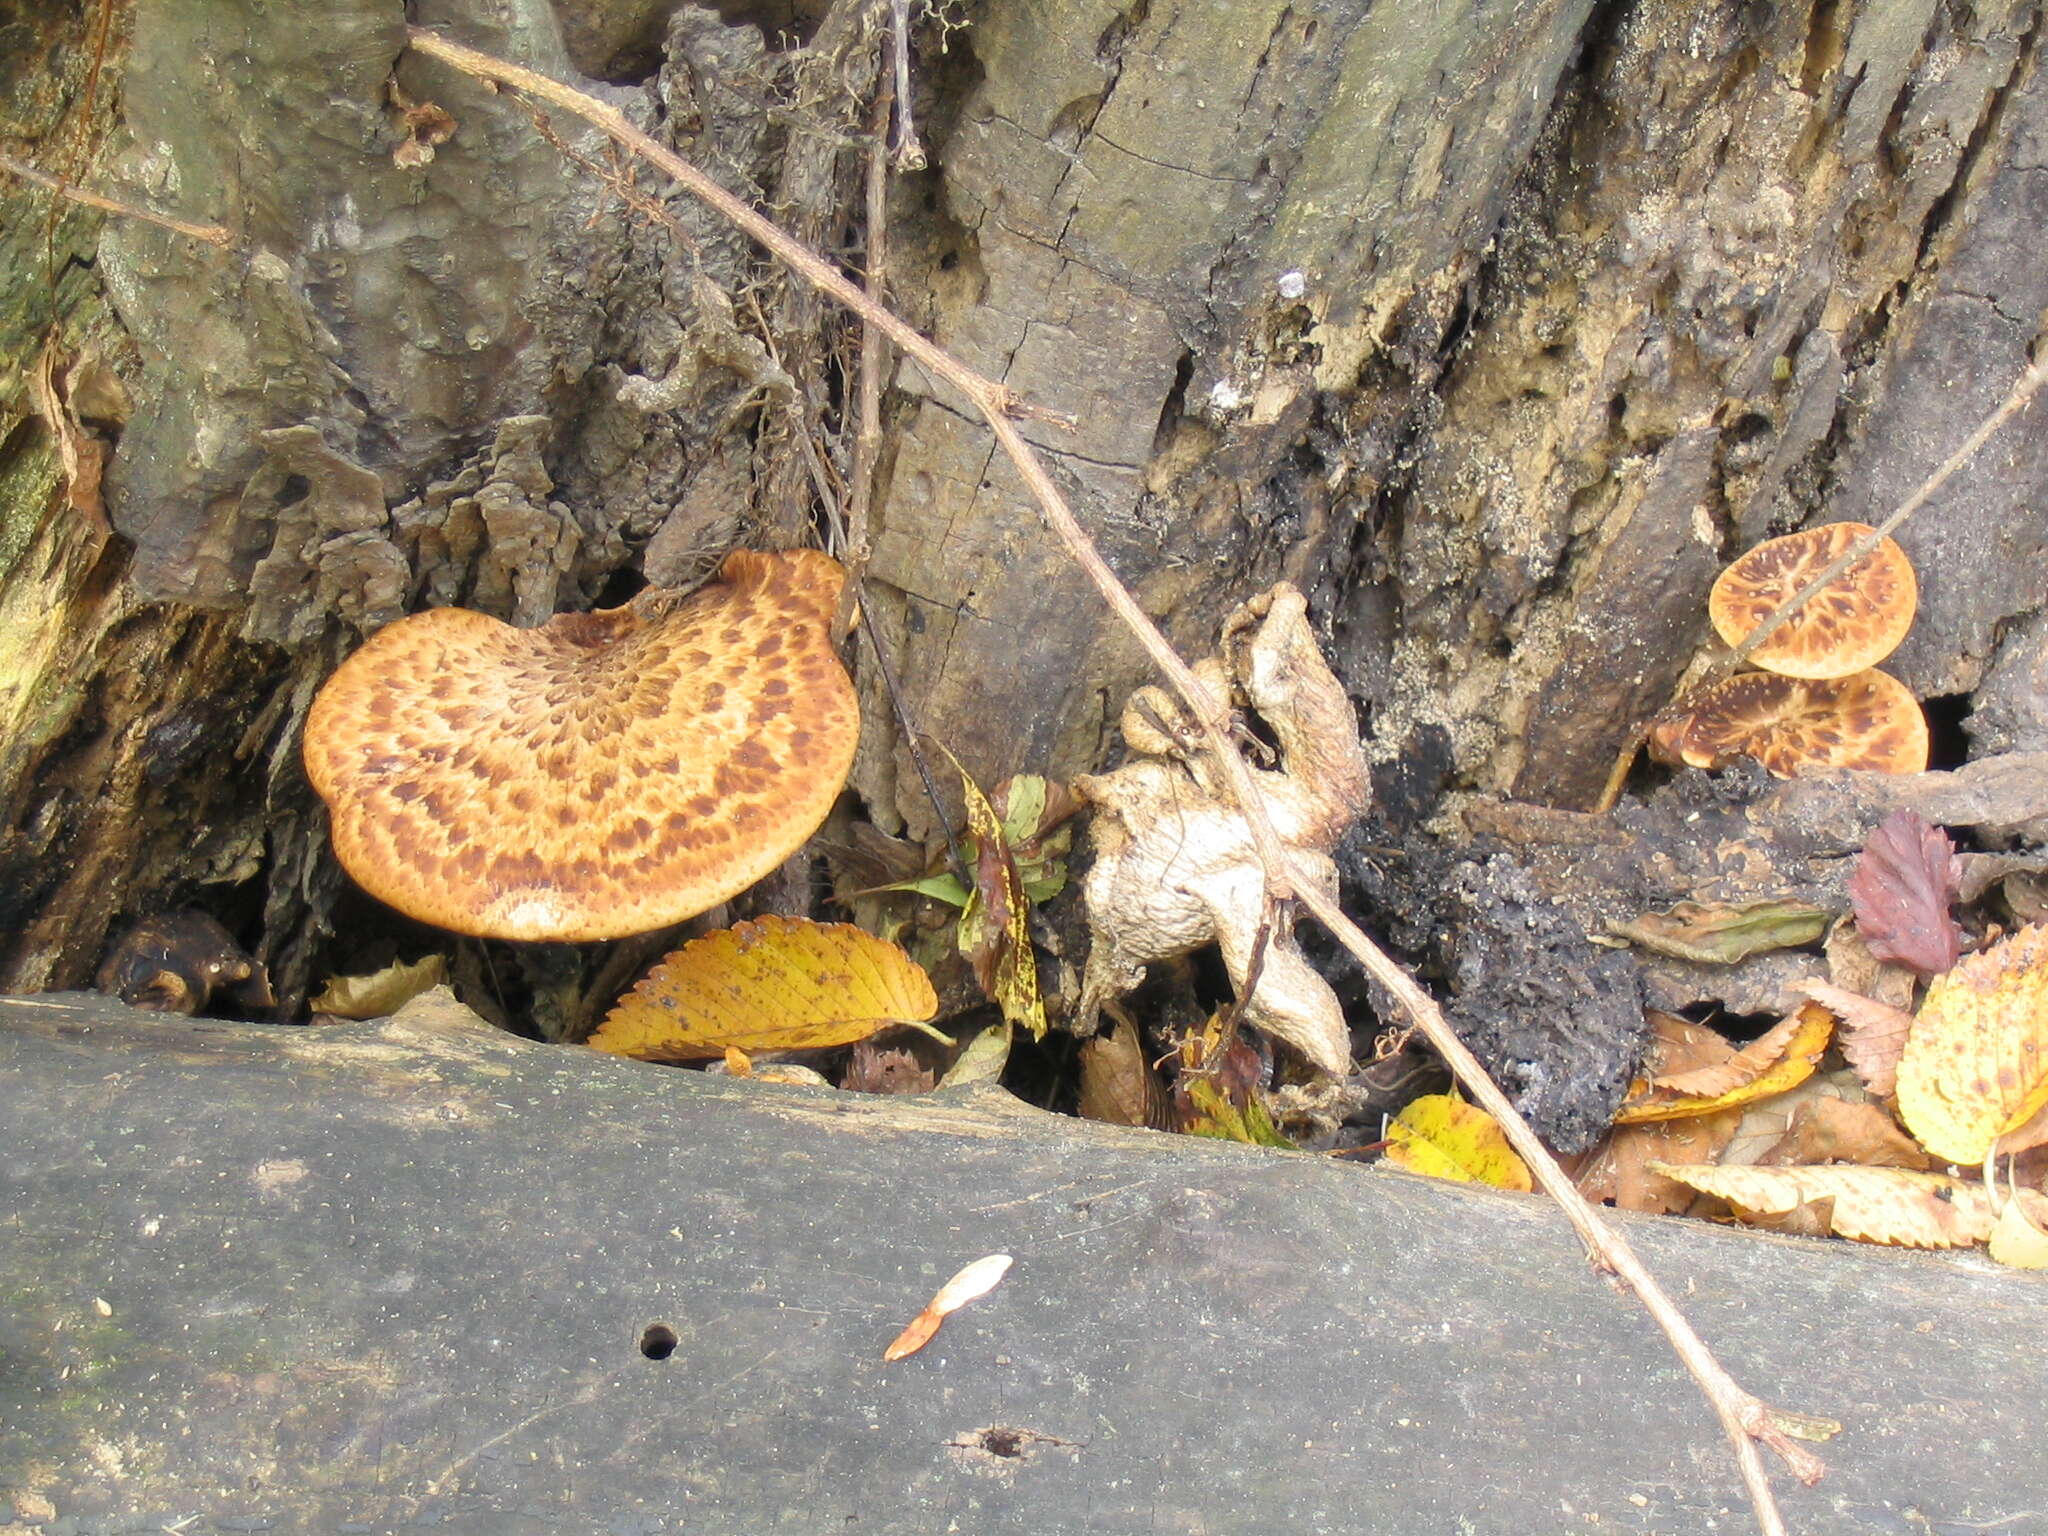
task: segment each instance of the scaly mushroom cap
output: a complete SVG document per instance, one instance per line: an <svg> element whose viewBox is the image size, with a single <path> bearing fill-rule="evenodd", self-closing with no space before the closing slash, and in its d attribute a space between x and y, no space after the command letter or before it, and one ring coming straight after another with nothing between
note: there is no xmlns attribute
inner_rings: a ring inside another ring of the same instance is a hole
<svg viewBox="0 0 2048 1536"><path fill-rule="evenodd" d="M514 940L598 940L657 929L697 914L764 878L810 837L832 806L851 765L858 729L856 695L828 639L844 572L822 552L734 552L716 581L652 619L627 608L558 616L536 629L520 630L479 612L449 608L416 614L385 627L333 673L309 711L303 754L311 781L330 807L334 848L345 869L371 894L412 917L466 934Z"/></svg>
<svg viewBox="0 0 2048 1536"><path fill-rule="evenodd" d="M1775 776L1786 778L1829 769L1853 769L1900 773L1920 772L1926 767L1930 743L1924 714L1909 690L1888 675L1871 669L1843 679L1800 679L1759 672L1735 675L1710 690L1685 716L1652 727L1650 749L1659 760L1712 769L1740 756L1752 756Z"/></svg>
<svg viewBox="0 0 2048 1536"><path fill-rule="evenodd" d="M1753 663L1770 671L1799 678L1843 678L1873 667L1897 648L1912 624L1917 606L1917 579L1901 546L1887 538L1807 603L1750 656ZM1724 642L1738 646L1767 616L1872 529L1860 523L1846 522L1826 525L1761 543L1726 568L1713 585L1709 604L1710 618Z"/></svg>

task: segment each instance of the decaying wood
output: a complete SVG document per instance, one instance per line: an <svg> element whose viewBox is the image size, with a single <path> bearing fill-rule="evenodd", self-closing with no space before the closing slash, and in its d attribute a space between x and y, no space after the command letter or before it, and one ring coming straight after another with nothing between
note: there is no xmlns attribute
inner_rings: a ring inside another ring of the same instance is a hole
<svg viewBox="0 0 2048 1536"><path fill-rule="evenodd" d="M1498 1120L1511 1144L1602 1266L1619 1276L1647 1309L1707 1398L1732 1446L1760 1528L1769 1536L1785 1529L1757 1449L1768 1444L1803 1482L1818 1481L1824 1464L1788 1437L1787 1420L1730 1378L1631 1247L1608 1226L1447 1022L1434 999L1341 911L1333 894L1304 873L1277 834L1247 765L1229 736L1228 701L1185 664L1108 568L1041 462L1010 418L1014 396L926 340L780 228L628 123L616 112L551 80L415 28L409 34L416 48L482 78L501 81L573 111L664 172L768 249L810 284L872 322L909 356L971 400L1073 561L1168 679L1197 722L1214 767L1244 820L1270 902L1297 898L1392 997L1481 1107Z"/></svg>
<svg viewBox="0 0 2048 1536"><path fill-rule="evenodd" d="M392 1024L290 1030L131 1015L101 998L0 1002L0 1165L17 1172L0 1269L9 1368L0 1378L0 1476L16 1522L225 1531L276 1528L610 1529L662 1511L728 1532L842 1527L923 1536L968 1509L980 1529L1451 1529L1528 1536L1532 1512L1564 1508L1618 1530L1725 1530L1742 1493L1724 1463L1698 1454L1703 1418L1687 1394L1642 1389L1667 1375L1665 1358L1538 1200L1311 1158L1043 1115L989 1090L906 1099L750 1084L523 1041L423 1004ZM1620 1219L1663 1267L1691 1278L1699 1321L1756 1375L1799 1382L1805 1404L1853 1423L1820 1489L1786 1488L1785 1514L1801 1536L1866 1536L1885 1510L1918 1509L1934 1527L2023 1523L2039 1470L2039 1425L2020 1405L2048 1371L2037 1278L1958 1259L1806 1242L1648 1218ZM919 1356L885 1367L882 1348L949 1273L994 1251L1016 1257L1000 1289L954 1316ZM991 1425L1042 1438L1038 1455L968 1458L946 1447ZM642 1353L653 1327L676 1335L666 1359ZM1870 1340L1871 1348L1815 1349L1815 1337Z"/></svg>
<svg viewBox="0 0 2048 1536"><path fill-rule="evenodd" d="M935 168L897 200L906 293L930 293L929 321L1011 387L1080 413L1081 435L1028 425L1145 606L1204 636L1221 608L1277 573L1322 581L1314 594L1390 773L1433 727L1451 744L1450 781L1584 805L1625 729L1684 671L1713 569L1758 537L1816 514L1874 516L1926 473L2014 376L2048 277L2028 256L2042 196L2028 146L2040 131L2030 7L1718 7L1699 15L1525 1L1504 17L1472 4L1432 7L1427 27L1383 6L1058 6L1060 25L993 3L943 64L919 117ZM671 237L624 237L533 126L472 95L427 176L393 165L383 74L399 50L389 7L273 5L245 16L187 0L153 0L139 17L123 197L228 225L247 243L219 259L141 229L112 237L98 261L148 362L110 498L143 587L230 605L217 616L137 603L120 575L45 540L6 583L20 646L0 857L21 871L16 983L84 976L114 915L202 892L264 918L304 970L331 885L287 750L294 711L331 656L304 636L376 594L344 485L275 464L264 434L309 428L337 461L380 478L392 503L498 519L508 598L585 602L676 503L681 567L753 470L728 429L771 375L696 283L664 287ZM945 393L907 372L908 416L876 522L898 653L917 657L916 713L983 773L1096 766L1107 718L1142 662L1030 538L1027 502ZM1912 525L1928 606L1899 664L1922 695L1983 691L1966 726L1979 753L2048 747L2039 434L2014 437L1951 485L1952 514ZM760 131L751 103L680 79L725 68L747 41L698 26L658 93L663 129L743 183L759 167L719 154ZM549 5L517 0L465 32L566 77ZM879 709L862 789L883 819L921 817ZM503 425L549 413L567 425L542 481L491 459ZM121 680L136 668L192 674L161 712ZM738 245L707 220L700 245L716 290ZM164 92L195 59L230 88ZM236 634L255 569L269 561L251 630ZM279 110L322 132L271 134ZM18 466L49 479L35 438Z"/></svg>

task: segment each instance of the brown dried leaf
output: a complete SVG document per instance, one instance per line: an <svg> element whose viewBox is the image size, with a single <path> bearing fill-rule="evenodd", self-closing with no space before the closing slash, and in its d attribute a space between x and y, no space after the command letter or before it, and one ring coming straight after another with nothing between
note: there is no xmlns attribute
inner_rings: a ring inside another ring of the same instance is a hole
<svg viewBox="0 0 2048 1536"><path fill-rule="evenodd" d="M1904 1133L1882 1107L1870 1102L1855 1103L1831 1096L1817 1096L1799 1105L1783 1138L1759 1160L1759 1166L1798 1166L1838 1163L1926 1170L1933 1166L1932 1159Z"/></svg>
<svg viewBox="0 0 2048 1536"><path fill-rule="evenodd" d="M396 961L378 971L361 975L329 977L319 995L309 1002L308 1008L341 1018L361 1020L390 1016L413 998L446 981L447 967L445 956L434 954L412 963Z"/></svg>
<svg viewBox="0 0 2048 1536"><path fill-rule="evenodd" d="M1945 972L1958 961L1962 935L1949 913L1960 874L1953 843L1946 834L1908 809L1892 813L1870 836L1847 884L1858 926L1872 954L1881 960L1897 961L1929 976Z"/></svg>
<svg viewBox="0 0 2048 1536"><path fill-rule="evenodd" d="M1827 982L1835 986L1899 1008L1910 1008L1920 979L1909 967L1878 960L1870 952L1852 918L1837 922L1822 947L1828 966Z"/></svg>
<svg viewBox="0 0 2048 1536"><path fill-rule="evenodd" d="M1745 1218L1746 1223L1757 1228L1787 1235L1818 1238L1829 1236L1833 1231L1835 1196L1827 1195L1811 1201L1803 1202L1781 1213L1773 1214L1750 1212Z"/></svg>
<svg viewBox="0 0 2048 1536"><path fill-rule="evenodd" d="M1734 1133L1744 1111L1736 1108L1709 1115L1637 1125L1616 1126L1580 1165L1574 1179L1581 1193L1590 1201L1612 1201L1619 1209L1663 1214L1684 1213L1698 1197L1690 1187L1649 1170L1650 1163L1714 1163Z"/></svg>
<svg viewBox="0 0 2048 1536"><path fill-rule="evenodd" d="M1729 1201L1739 1212L1781 1216L1804 1204L1832 1198L1831 1226L1836 1235L1867 1242L1920 1247L1958 1247L1985 1241L1992 1231L1994 1216L1991 1202L1982 1186L1943 1175L1890 1168L1867 1168L1842 1165L1786 1168L1685 1166L1657 1164L1653 1170ZM2029 1191L2029 1209L2048 1213L2048 1198Z"/></svg>
<svg viewBox="0 0 2048 1536"><path fill-rule="evenodd" d="M1833 1013L1843 1023L1838 1039L1844 1055L1872 1093L1888 1098L1894 1095L1897 1064L1914 1017L1901 1008L1816 980L1799 983L1793 989Z"/></svg>
<svg viewBox="0 0 2048 1536"><path fill-rule="evenodd" d="M936 1084L936 1074L921 1062L913 1051L902 1047L882 1047L871 1038L855 1042L848 1067L839 1084L843 1090L879 1094L915 1094L930 1091Z"/></svg>
<svg viewBox="0 0 2048 1536"><path fill-rule="evenodd" d="M104 442L84 427L67 396L68 382L60 376L56 341L53 337L45 346L28 378L30 399L34 412L42 418L56 441L68 506L85 521L94 550L112 535L102 496L102 482L107 450Z"/></svg>
<svg viewBox="0 0 2048 1536"><path fill-rule="evenodd" d="M1082 1117L1115 1124L1171 1129L1174 1114L1165 1088L1147 1060L1137 1029L1127 1025L1084 1042L1080 1048L1079 1112Z"/></svg>

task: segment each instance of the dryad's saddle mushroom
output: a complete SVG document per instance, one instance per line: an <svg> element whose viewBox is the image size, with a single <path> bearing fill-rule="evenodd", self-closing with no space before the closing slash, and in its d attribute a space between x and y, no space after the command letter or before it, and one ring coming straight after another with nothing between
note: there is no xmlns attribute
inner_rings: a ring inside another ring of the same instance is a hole
<svg viewBox="0 0 2048 1536"><path fill-rule="evenodd" d="M1756 671L1731 677L1707 692L1684 715L1652 726L1650 746L1658 760L1714 770L1741 756L1752 757L1781 779L1834 768L1916 774L1927 766L1931 742L1924 714L1907 687L1874 668L1841 679L1803 679Z"/></svg>
<svg viewBox="0 0 2048 1536"><path fill-rule="evenodd" d="M1843 678L1874 666L1896 650L1913 623L1917 606L1917 580L1910 562L1898 543L1886 538L1794 613L1751 656L1757 667L1796 678ZM1727 567L1714 582L1708 612L1719 635L1731 646L1739 645L1757 625L1872 529L1861 523L1840 521L1760 543Z"/></svg>
<svg viewBox="0 0 2048 1536"><path fill-rule="evenodd" d="M737 552L728 557L717 580L662 613L655 602L556 618L525 631L473 610L437 609L402 619L379 632L336 671L310 709L303 752L311 781L331 809L333 843L343 867L371 894L413 917L466 934L514 940L597 940L660 928L701 912L768 875L814 832L841 791L859 732L855 692L828 639L844 572L822 552Z"/></svg>
<svg viewBox="0 0 2048 1536"><path fill-rule="evenodd" d="M1816 593L1751 654L1763 670L1729 677L1652 722L1647 739L1652 756L1668 763L1715 769L1740 756L1753 757L1779 778L1838 768L1914 774L1926 768L1930 744L1924 713L1906 686L1874 667L1897 647L1911 627L1917 605L1917 578L1901 546L1887 538ZM1712 622L1725 643L1737 647L1770 615L1873 529L1858 522L1827 524L1760 544L1728 566L1715 581L1708 604Z"/></svg>

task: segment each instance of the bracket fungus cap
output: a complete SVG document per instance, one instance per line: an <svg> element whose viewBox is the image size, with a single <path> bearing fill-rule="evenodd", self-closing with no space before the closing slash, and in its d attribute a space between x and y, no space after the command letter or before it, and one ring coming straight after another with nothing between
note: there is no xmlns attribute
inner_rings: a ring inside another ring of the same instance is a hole
<svg viewBox="0 0 2048 1536"><path fill-rule="evenodd" d="M1776 777L1787 778L1837 768L1912 774L1926 769L1930 738L1922 708L1907 687L1883 672L1867 670L1843 679L1805 679L1764 672L1739 673L1709 690L1686 714L1652 727L1651 752L1660 760L1712 770L1742 755L1754 758Z"/></svg>
<svg viewBox="0 0 2048 1536"><path fill-rule="evenodd" d="M1910 561L1896 541L1886 538L1789 618L1750 657L1756 665L1774 673L1801 678L1845 678L1877 665L1895 650L1911 627L1917 607L1917 580ZM1728 566L1714 582L1708 612L1716 630L1728 645L1737 646L1773 611L1873 529L1861 523L1841 521L1762 542Z"/></svg>
<svg viewBox="0 0 2048 1536"><path fill-rule="evenodd" d="M303 757L312 783L331 809L333 847L345 870L371 894L412 917L465 934L512 940L591 941L653 930L698 914L768 875L809 838L830 810L850 768L858 732L857 698L828 636L844 572L820 551L741 552L730 554L715 581L662 612L652 603L557 616L536 629L519 629L477 611L431 609L388 625L343 663L317 695L307 719Z"/></svg>

